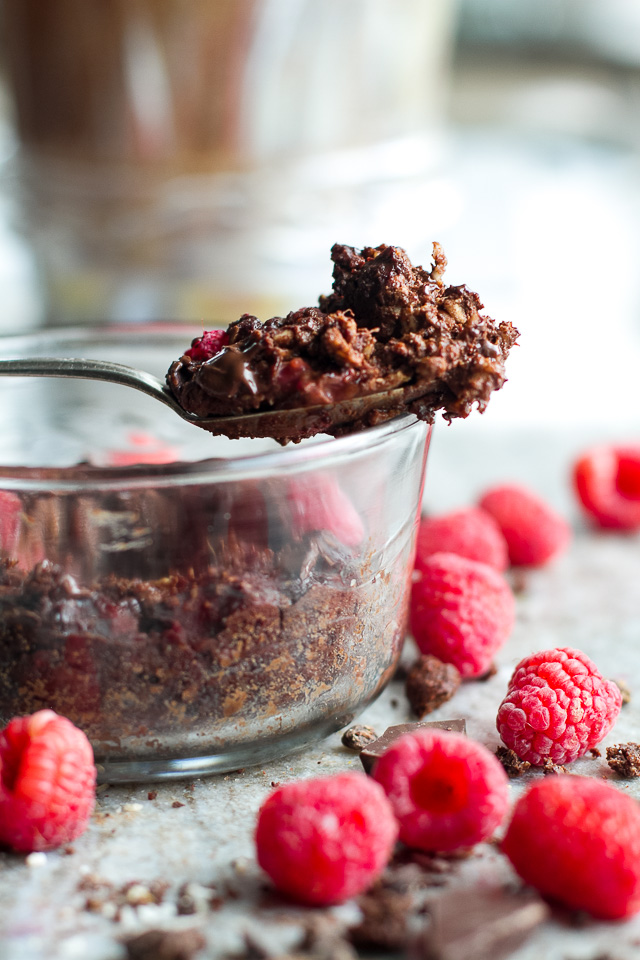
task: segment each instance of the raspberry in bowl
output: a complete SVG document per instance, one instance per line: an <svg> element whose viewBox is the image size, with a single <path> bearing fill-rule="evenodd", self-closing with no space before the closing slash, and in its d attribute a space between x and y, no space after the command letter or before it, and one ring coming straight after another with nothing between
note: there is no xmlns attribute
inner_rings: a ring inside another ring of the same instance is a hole
<svg viewBox="0 0 640 960"><path fill-rule="evenodd" d="M225 771L285 754L344 726L380 692L395 669L405 631L413 554L430 427L410 413L349 437L319 437L285 448L272 440L227 440L194 428L153 400L116 385L84 381L0 378L3 437L0 451L0 724L47 709L70 719L90 739L101 779L113 782ZM47 331L0 341L0 356L82 356L124 363L162 376L171 361L203 330L160 325Z"/></svg>

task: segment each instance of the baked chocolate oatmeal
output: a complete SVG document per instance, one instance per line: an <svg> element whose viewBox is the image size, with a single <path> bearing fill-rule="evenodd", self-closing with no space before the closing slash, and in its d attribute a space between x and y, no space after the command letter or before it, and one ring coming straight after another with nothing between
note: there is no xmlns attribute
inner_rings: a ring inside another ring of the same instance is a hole
<svg viewBox="0 0 640 960"><path fill-rule="evenodd" d="M621 777L629 779L640 777L640 744L632 742L618 744L606 747L606 756L607 762L610 768Z"/></svg>
<svg viewBox="0 0 640 960"><path fill-rule="evenodd" d="M5 563L0 579L0 698L3 724L11 717L49 707L72 720L90 736L98 759L129 755L154 758L224 750L227 738L241 741L282 731L309 723L339 704L348 703L354 712L389 679L403 639L405 590L400 583L383 596L372 586L345 586L340 572L319 564L304 587L299 577L279 586L266 557L240 572L213 566L200 574L173 574L156 582L112 577L83 586L56 565L43 561L26 574ZM372 675L386 662L378 683Z"/></svg>
<svg viewBox="0 0 640 960"><path fill-rule="evenodd" d="M223 331L204 333L169 369L166 383L185 411L202 418L242 415L258 412L334 405L295 422L280 423L273 435L282 442L295 441L320 432L337 435L373 425L408 411L431 423L440 409L447 420L468 416L474 406L483 412L491 394L505 382L504 362L519 333L510 323L497 323L481 313L483 306L477 295L463 286L447 286L443 279L446 260L440 245L435 243L431 270L413 266L402 248L384 245L359 250L336 243L332 249L333 293L320 298L318 307L308 307L263 322L246 314ZM341 411L336 405L382 393L389 393L388 402L369 409L356 407ZM224 425L220 432L237 437L235 425Z"/></svg>
<svg viewBox="0 0 640 960"><path fill-rule="evenodd" d="M237 495L208 492L206 504L197 490L181 499L179 510L158 490L112 495L109 528L120 522L121 539L101 550L88 520L97 513L100 523L106 523L103 497L98 512L88 497L24 499L23 514L41 518L49 510L51 526L78 530L72 558L49 540L46 560L22 537L19 556L0 559L0 722L47 707L71 719L90 736L98 760L202 756L242 744L300 732L326 720L328 732L348 722L390 678L404 637L411 539L393 562L381 569L364 541L360 517L342 493L342 515L331 514L337 530L319 529L300 508L306 488L313 494L322 479L325 496L333 480L316 476L295 480L297 493L276 501L264 483L261 492L243 489ZM269 526L265 511L279 509L278 522ZM145 534L155 522L158 526L148 544Z"/></svg>

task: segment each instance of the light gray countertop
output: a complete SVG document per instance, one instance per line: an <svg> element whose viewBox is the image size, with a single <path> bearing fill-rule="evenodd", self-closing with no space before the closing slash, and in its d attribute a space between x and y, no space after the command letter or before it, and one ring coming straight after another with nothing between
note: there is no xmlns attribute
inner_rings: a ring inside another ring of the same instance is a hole
<svg viewBox="0 0 640 960"><path fill-rule="evenodd" d="M29 858L5 853L0 856L0 892L3 960L117 960L125 955L119 938L134 931L157 926L196 925L204 932L209 946L202 956L218 957L241 948L244 933L252 930L259 941L273 948L285 947L298 937L305 911L265 897L268 886L255 862L252 836L257 810L274 783L361 767L358 758L341 746L338 733L306 752L260 767L200 780L129 786L108 786L99 794L96 812L85 834L65 850ZM640 701L637 691L640 678L640 610L637 587L640 577L639 538L591 534L579 529L569 553L547 569L527 574L518 599L517 623L512 636L497 658L498 672L486 682L468 682L432 718L466 717L468 734L493 749L499 744L494 718L515 661L530 652L554 645L577 646L593 658L606 676L627 680L633 696L602 746L639 739ZM626 923L588 923L578 929L556 919L542 926L513 957L518 960L578 960L606 955L620 960L640 954L640 916ZM511 869L493 845L483 844L446 877L449 889L508 878ZM378 731L410 717L401 681L394 681L360 719ZM609 779L620 789L640 799L640 782L618 780L602 757L576 760L570 772ZM176 917L179 891L186 883L201 908L195 915ZM157 883L168 884L162 903L137 905ZM136 883L126 906L114 917L114 893ZM541 772L532 772L511 783L513 798ZM338 908L338 916L349 917L352 906ZM95 902L93 911L86 907L91 897Z"/></svg>

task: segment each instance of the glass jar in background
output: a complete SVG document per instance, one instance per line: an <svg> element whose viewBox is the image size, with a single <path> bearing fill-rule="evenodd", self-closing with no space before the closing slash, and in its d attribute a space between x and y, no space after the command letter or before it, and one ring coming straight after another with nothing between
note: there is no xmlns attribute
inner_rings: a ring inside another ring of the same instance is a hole
<svg viewBox="0 0 640 960"><path fill-rule="evenodd" d="M247 309L263 317L311 302L328 286L328 251L335 240L356 244L399 243L427 260L438 223L438 192L434 185L455 0L152 0L58 0L54 5L32 0L3 0L5 59L20 145L16 163L22 198L22 226L33 245L47 293L46 313L49 321L144 320L155 318L232 320Z"/></svg>

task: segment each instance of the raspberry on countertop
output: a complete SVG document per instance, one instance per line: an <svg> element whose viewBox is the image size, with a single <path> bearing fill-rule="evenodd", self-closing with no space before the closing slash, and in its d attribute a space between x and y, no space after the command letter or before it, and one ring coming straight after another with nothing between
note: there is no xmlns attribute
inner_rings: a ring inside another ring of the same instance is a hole
<svg viewBox="0 0 640 960"><path fill-rule="evenodd" d="M30 716L14 718L0 734L0 843L18 851L47 851L74 840L84 831L94 807L96 775L92 748L85 734L66 719L49 710L42 710Z"/></svg>
<svg viewBox="0 0 640 960"><path fill-rule="evenodd" d="M366 890L380 874L389 860L397 837L398 829L391 807L381 787L364 774L348 772L330 777L291 782L283 785L270 794L259 811L255 837L258 861L279 891L302 903L317 905L341 902Z"/></svg>
<svg viewBox="0 0 640 960"><path fill-rule="evenodd" d="M563 552L569 543L571 535L569 524L538 495L521 485L505 484L486 491L479 501L479 507L488 513L496 522L506 541L511 565L538 567L547 563Z"/></svg>
<svg viewBox="0 0 640 960"><path fill-rule="evenodd" d="M573 482L575 491L582 508L594 525L606 529L628 531L640 529L640 447L604 445L586 451L573 465Z"/></svg>
<svg viewBox="0 0 640 960"><path fill-rule="evenodd" d="M561 775L545 778L534 783L516 803L502 845L503 850L522 879L547 897L574 909L583 910L597 917L611 920L625 917L640 911L640 807L636 801L609 784L594 778Z"/></svg>
<svg viewBox="0 0 640 960"><path fill-rule="evenodd" d="M508 803L508 779L502 766L495 756L482 745L460 734L423 729L403 735L380 756L373 771L373 777L385 790L399 824L400 838L407 846L426 851L450 851L471 846L490 837L506 814Z"/></svg>
<svg viewBox="0 0 640 960"><path fill-rule="evenodd" d="M539 652L522 660L517 666L510 680L507 693L498 710L497 727L503 742L523 760L543 767L548 760L557 765L571 762L597 745L612 727L619 713L622 700L619 688L614 682L603 678L595 664L581 651L571 648L557 648Z"/></svg>
<svg viewBox="0 0 640 960"><path fill-rule="evenodd" d="M418 530L415 567L420 571L424 562L431 554L443 552L452 553L490 565L500 572L506 570L509 561L507 543L497 523L487 512L475 507L471 507L440 515L423 517Z"/></svg>
<svg viewBox="0 0 640 960"><path fill-rule="evenodd" d="M452 553L437 553L425 559L417 580L413 583L410 610L410 628L416 643L423 654L431 654L444 662L453 664L464 678L479 677L489 670L494 656L507 640L513 627L515 618L515 602L511 589L503 576L490 566Z"/></svg>

